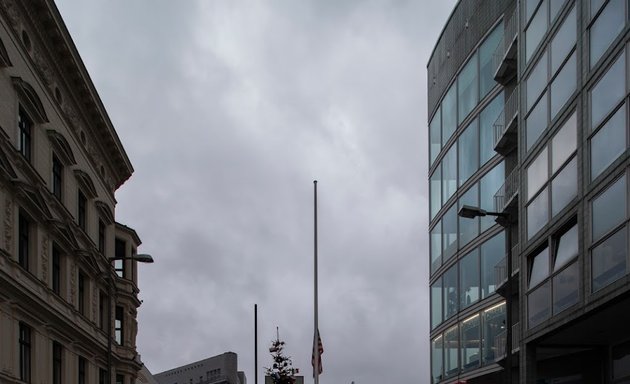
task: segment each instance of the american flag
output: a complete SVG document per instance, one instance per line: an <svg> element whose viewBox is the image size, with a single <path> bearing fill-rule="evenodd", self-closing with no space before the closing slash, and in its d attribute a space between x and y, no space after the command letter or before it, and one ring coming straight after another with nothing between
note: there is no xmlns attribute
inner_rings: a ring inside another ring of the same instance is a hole
<svg viewBox="0 0 630 384"><path fill-rule="evenodd" d="M322 355L324 351L322 342L320 337L319 330L317 330L313 340L312 360L313 372L313 378L316 374L315 369L316 358L318 362L318 370L317 375L320 375L323 371L321 359L321 355Z"/></svg>

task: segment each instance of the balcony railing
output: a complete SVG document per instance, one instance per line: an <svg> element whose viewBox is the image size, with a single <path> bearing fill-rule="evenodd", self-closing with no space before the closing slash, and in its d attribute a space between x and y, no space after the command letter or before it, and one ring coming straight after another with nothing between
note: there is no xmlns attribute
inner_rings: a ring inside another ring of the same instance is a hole
<svg viewBox="0 0 630 384"><path fill-rule="evenodd" d="M516 352L520 349L519 345L520 339L520 323L517 322L517 323L512 326L512 352Z"/></svg>
<svg viewBox="0 0 630 384"><path fill-rule="evenodd" d="M495 194L494 199L495 209L499 212L505 212L510 205L514 198L518 194L519 180L519 169L516 167L506 179L504 183Z"/></svg>
<svg viewBox="0 0 630 384"><path fill-rule="evenodd" d="M497 334L494 340L494 344L496 352L495 358L495 362L501 360L506 356L507 346L507 328Z"/></svg>
<svg viewBox="0 0 630 384"><path fill-rule="evenodd" d="M518 87L516 87L507 99L503 109L497 118L493 125L494 143L494 147L495 151L503 155L507 155L510 151L516 147L516 129L518 110Z"/></svg>
<svg viewBox="0 0 630 384"><path fill-rule="evenodd" d="M507 20L504 25L504 33L493 55L492 60L495 81L499 82L500 84L505 85L511 81L516 76L516 53L518 21L516 9L514 11Z"/></svg>
<svg viewBox="0 0 630 384"><path fill-rule="evenodd" d="M503 257L495 266L494 268L495 274L495 280L497 288L501 287L507 280L507 257Z"/></svg>

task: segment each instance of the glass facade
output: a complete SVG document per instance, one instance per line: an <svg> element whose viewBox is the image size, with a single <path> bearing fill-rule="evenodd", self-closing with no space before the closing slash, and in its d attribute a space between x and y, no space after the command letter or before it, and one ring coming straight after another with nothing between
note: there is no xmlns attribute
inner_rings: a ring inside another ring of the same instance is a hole
<svg viewBox="0 0 630 384"><path fill-rule="evenodd" d="M487 374L484 368L503 361L511 333L514 349L531 340L541 341L549 331L572 326L570 322L606 301L610 292L625 294L630 290L630 215L628 206L630 167L630 86L628 53L630 49L629 0L524 0L520 2L475 2L475 13L458 2L450 23L463 23L459 34L445 31L429 67L430 116L427 128L429 135L430 246L431 374L433 382L453 382ZM609 345L612 357L606 363L613 383L630 382L630 374L621 367L627 360L627 347ZM457 216L464 205L511 214L510 229L511 238L493 216L469 218ZM505 8L492 25L486 20L498 4L505 4ZM511 291L517 299L516 306L507 299ZM508 263L507 246L514 256ZM507 324L507 313L510 306L511 324Z"/></svg>

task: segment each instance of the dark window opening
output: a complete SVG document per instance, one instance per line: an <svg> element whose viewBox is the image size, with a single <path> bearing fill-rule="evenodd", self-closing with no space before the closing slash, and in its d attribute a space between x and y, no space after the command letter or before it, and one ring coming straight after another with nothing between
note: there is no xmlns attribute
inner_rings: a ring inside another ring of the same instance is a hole
<svg viewBox="0 0 630 384"><path fill-rule="evenodd" d="M29 220L25 215L20 212L19 216L18 243L18 261L20 266L27 270L29 269L29 262L30 224Z"/></svg>
<svg viewBox="0 0 630 384"><path fill-rule="evenodd" d="M85 195L79 190L78 193L78 224L81 229L86 230L87 208L87 199Z"/></svg>
<svg viewBox="0 0 630 384"><path fill-rule="evenodd" d="M62 198L62 181L63 165L57 157L53 155L52 166L52 175L53 193L60 201Z"/></svg>
<svg viewBox="0 0 630 384"><path fill-rule="evenodd" d="M33 124L32 120L28 117L24 110L20 108L18 117L19 137L19 150L23 157L30 162L31 160L31 150L32 128Z"/></svg>
<svg viewBox="0 0 630 384"><path fill-rule="evenodd" d="M23 323L19 323L19 358L20 380L30 384L31 381L31 329Z"/></svg>

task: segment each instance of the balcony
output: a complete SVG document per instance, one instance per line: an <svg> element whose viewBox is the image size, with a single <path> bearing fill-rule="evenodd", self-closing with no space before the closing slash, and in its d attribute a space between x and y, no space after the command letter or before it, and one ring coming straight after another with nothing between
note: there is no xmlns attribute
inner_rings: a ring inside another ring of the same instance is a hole
<svg viewBox="0 0 630 384"><path fill-rule="evenodd" d="M504 25L504 34L495 51L492 58L492 63L494 70L494 80L501 84L506 85L516 76L517 68L517 33L518 21L516 8Z"/></svg>
<svg viewBox="0 0 630 384"><path fill-rule="evenodd" d="M512 326L512 353L517 353L520 349L519 342L520 344L520 323L517 322L517 323Z"/></svg>
<svg viewBox="0 0 630 384"><path fill-rule="evenodd" d="M519 183L519 174L520 176L519 168L515 168L506 179L504 183L494 195L494 199L495 211L503 213L507 213L517 207Z"/></svg>
<svg viewBox="0 0 630 384"><path fill-rule="evenodd" d="M507 356L507 328L504 328L501 332L497 334L494 340L494 346L496 353L495 358L495 362L503 365L504 361ZM516 322L518 323L512 325L512 333L511 337L512 341L511 345L512 345L511 351L513 355L520 350L519 344L520 340L520 323ZM518 362L518 359L515 360Z"/></svg>
<svg viewBox="0 0 630 384"><path fill-rule="evenodd" d="M503 109L496 120L493 125L494 143L494 150L498 153L504 156L508 155L511 151L515 149L517 145L517 130L518 104L518 86L512 92L508 98Z"/></svg>

